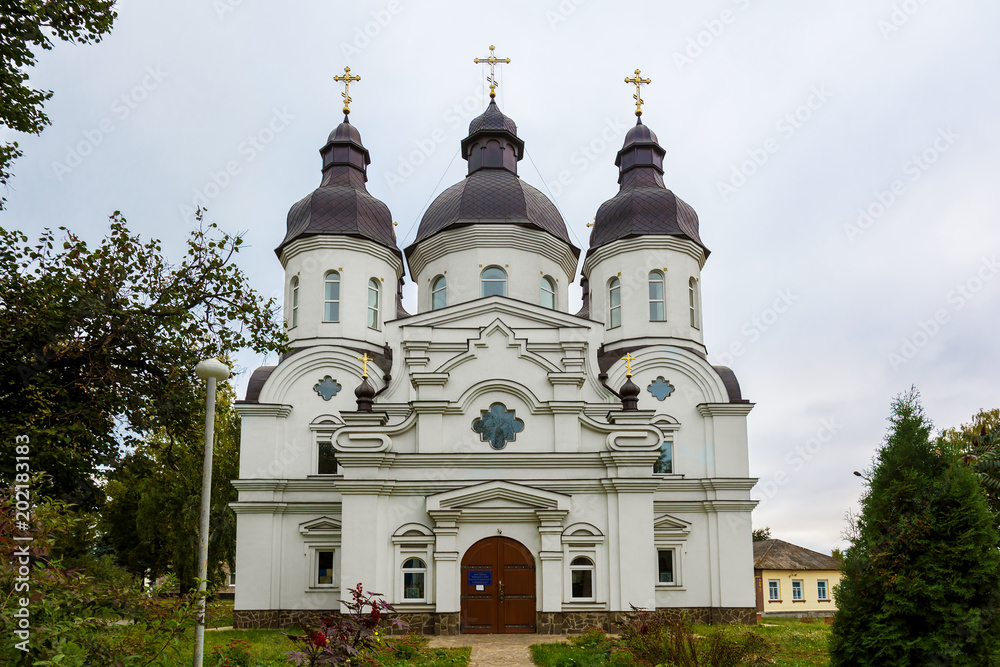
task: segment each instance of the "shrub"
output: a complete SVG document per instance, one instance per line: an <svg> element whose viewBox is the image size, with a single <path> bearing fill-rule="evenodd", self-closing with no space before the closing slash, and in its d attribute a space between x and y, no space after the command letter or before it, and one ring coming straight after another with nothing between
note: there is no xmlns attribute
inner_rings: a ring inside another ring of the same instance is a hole
<svg viewBox="0 0 1000 667"><path fill-rule="evenodd" d="M213 650L212 655L214 661L214 667L253 667L253 657L250 652L251 644L247 640L236 638L231 638L227 647L218 647Z"/></svg>
<svg viewBox="0 0 1000 667"><path fill-rule="evenodd" d="M775 646L763 637L749 629L722 627L715 629L705 640L695 636L691 621L686 615L678 617L662 611L649 611L633 607L633 615L622 626L621 641L636 660L666 667L735 667L739 666L758 667L774 664Z"/></svg>
<svg viewBox="0 0 1000 667"><path fill-rule="evenodd" d="M6 638L0 645L0 664L75 667L98 665L116 667L164 664L167 655L175 652L183 636L192 626L197 613L197 596L166 600L144 593L130 582L100 581L82 569L68 567L59 559L52 556L57 550L60 535L72 534L85 518L73 512L62 502L38 497L31 513L30 542L16 542L13 536L25 534L23 529L15 530L16 506L13 493L9 490L0 494L0 549L6 554L18 553L28 543L27 555L0 559L0 588L20 593L0 599L0 633ZM28 609L30 630L22 629L17 613ZM23 640L25 652L15 645ZM27 607L20 604L22 598L28 601ZM18 633L30 632L30 638Z"/></svg>
<svg viewBox="0 0 1000 667"><path fill-rule="evenodd" d="M347 612L332 618L322 619L317 627L303 626L303 635L286 635L298 646L297 650L287 652L287 661L299 666L344 665L347 661L374 651L382 642L379 629L382 613L396 611L380 594L364 591L362 583L358 583L355 588L350 589L352 601L341 601ZM400 619L393 619L393 624L400 628L407 627Z"/></svg>

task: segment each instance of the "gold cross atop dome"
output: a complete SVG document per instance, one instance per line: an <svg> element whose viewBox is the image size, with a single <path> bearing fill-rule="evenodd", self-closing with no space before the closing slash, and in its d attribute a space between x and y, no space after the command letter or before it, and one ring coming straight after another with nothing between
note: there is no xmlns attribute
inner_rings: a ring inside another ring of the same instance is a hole
<svg viewBox="0 0 1000 667"><path fill-rule="evenodd" d="M375 360L369 357L366 351L362 357L358 358L358 360L363 362L363 373L362 378L364 379L368 378L368 363Z"/></svg>
<svg viewBox="0 0 1000 667"><path fill-rule="evenodd" d="M349 105L352 100L349 94L349 86L351 82L359 82L362 78L358 75L354 76L350 75L351 68L345 66L343 76L337 75L333 77L336 82L344 82L345 89L341 94L344 99L344 106L343 111L346 115L350 113Z"/></svg>
<svg viewBox="0 0 1000 667"><path fill-rule="evenodd" d="M494 54L495 47L492 45L489 47L490 51L490 56L487 58L474 58L474 64L487 63L490 67L490 75L488 80L490 85L490 95L491 99L495 98L495 90L497 86L495 78L495 67L497 63L504 63L508 64L512 61L508 58L497 58Z"/></svg>
<svg viewBox="0 0 1000 667"><path fill-rule="evenodd" d="M647 78L643 79L640 75L640 69L635 69L635 78L626 78L623 80L627 83L633 83L636 87L636 92L633 96L636 101L636 109L635 114L638 118L642 115L642 111L641 107L644 102L641 97L641 84L651 84L651 79Z"/></svg>
<svg viewBox="0 0 1000 667"><path fill-rule="evenodd" d="M626 362L626 366L627 370L626 375L627 379L632 377L632 371L631 362L637 359L630 354L631 353L627 353L624 357L620 358Z"/></svg>

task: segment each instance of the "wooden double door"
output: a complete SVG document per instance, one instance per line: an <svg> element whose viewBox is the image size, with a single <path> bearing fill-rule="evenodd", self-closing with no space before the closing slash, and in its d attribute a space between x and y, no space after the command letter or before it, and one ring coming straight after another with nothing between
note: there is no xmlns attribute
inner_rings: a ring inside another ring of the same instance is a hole
<svg viewBox="0 0 1000 667"><path fill-rule="evenodd" d="M536 576L534 559L529 550L517 541L506 537L492 537L480 541L471 546L462 558L461 571L461 633L534 633L536 629Z"/></svg>

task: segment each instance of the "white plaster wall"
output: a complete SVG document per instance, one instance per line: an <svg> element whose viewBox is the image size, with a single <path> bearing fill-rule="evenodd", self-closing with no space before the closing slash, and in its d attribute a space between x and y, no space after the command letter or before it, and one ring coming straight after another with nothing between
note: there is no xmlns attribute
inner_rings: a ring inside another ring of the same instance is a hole
<svg viewBox="0 0 1000 667"><path fill-rule="evenodd" d="M697 327L691 327L689 307L689 280L693 277L699 284L700 297L700 262L684 248L695 248L694 243L663 237L641 237L641 245L634 239L619 240L599 250L584 266L583 273L589 280L590 298L590 318L609 325L610 319L609 285L613 277L621 280L622 326L607 329L604 342L606 346L612 346L619 341L652 337L684 339L703 345L700 298L698 304L699 321ZM649 318L649 273L654 270L660 270L665 276L665 302L666 321L652 323Z"/></svg>
<svg viewBox="0 0 1000 667"><path fill-rule="evenodd" d="M287 324L291 344L319 338L343 338L369 342L380 345L384 343L384 322L396 318L395 298L398 278L402 276L402 262L388 250L368 240L348 237L321 236L304 238L295 241L282 252L285 271L283 316ZM339 323L324 322L324 277L330 269L340 272L340 306ZM368 284L371 278L378 279L381 286L379 331L367 327ZM292 300L291 283L293 276L299 279L298 325L292 328Z"/></svg>
<svg viewBox="0 0 1000 667"><path fill-rule="evenodd" d="M491 266L502 268L507 274L507 297L535 304L541 304L541 278L549 275L556 283L556 310L568 312L568 285L573 276L566 276L558 263L537 253L514 248L472 247L454 251L443 257L429 262L415 279L418 290L418 312L431 311L431 289L435 276L444 275L447 280L447 305L453 305L481 298L480 276L485 269Z"/></svg>

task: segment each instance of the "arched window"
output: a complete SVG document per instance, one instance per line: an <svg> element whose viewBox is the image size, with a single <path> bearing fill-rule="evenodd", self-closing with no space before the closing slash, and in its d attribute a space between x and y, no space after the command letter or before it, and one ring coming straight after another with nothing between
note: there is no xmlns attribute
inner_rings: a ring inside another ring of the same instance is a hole
<svg viewBox="0 0 1000 667"><path fill-rule="evenodd" d="M586 557L578 556L572 560L570 565L571 585L571 598L574 600L594 600L594 575L595 567L593 561Z"/></svg>
<svg viewBox="0 0 1000 667"><path fill-rule="evenodd" d="M665 321L664 277L663 273L657 270L649 272L649 317L650 321Z"/></svg>
<svg viewBox="0 0 1000 667"><path fill-rule="evenodd" d="M324 321L329 322L339 322L340 281L340 274L336 271L330 271L325 274L324 281L325 288L324 297Z"/></svg>
<svg viewBox="0 0 1000 667"><path fill-rule="evenodd" d="M690 322L691 327L696 328L700 328L699 297L698 290L698 285L697 281L693 276L689 280L689 300Z"/></svg>
<svg viewBox="0 0 1000 667"><path fill-rule="evenodd" d="M426 588L426 574L427 570L425 562L421 559L417 558L410 558L405 560L402 567L404 598L407 601L421 601L426 599L425 586Z"/></svg>
<svg viewBox="0 0 1000 667"><path fill-rule="evenodd" d="M291 279L290 289L291 291L290 297L291 307L290 328L296 327L298 323L299 290L299 278L296 276Z"/></svg>
<svg viewBox="0 0 1000 667"><path fill-rule="evenodd" d="M380 282L375 278L371 278L368 285L368 327L377 330L380 328Z"/></svg>
<svg viewBox="0 0 1000 667"><path fill-rule="evenodd" d="M621 325L621 284L619 278L613 278L609 284L609 297L610 309L609 328L615 328Z"/></svg>
<svg viewBox="0 0 1000 667"><path fill-rule="evenodd" d="M481 297L496 296L506 296L506 287L507 275L504 270L498 267L488 267L481 273Z"/></svg>
<svg viewBox="0 0 1000 667"><path fill-rule="evenodd" d="M434 279L432 283L431 300L431 309L434 310L445 307L447 303L447 284L445 276L441 275Z"/></svg>
<svg viewBox="0 0 1000 667"><path fill-rule="evenodd" d="M540 288L541 292L541 304L543 308L556 309L556 291L554 279L544 275L541 279L541 284Z"/></svg>

